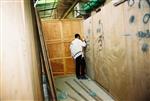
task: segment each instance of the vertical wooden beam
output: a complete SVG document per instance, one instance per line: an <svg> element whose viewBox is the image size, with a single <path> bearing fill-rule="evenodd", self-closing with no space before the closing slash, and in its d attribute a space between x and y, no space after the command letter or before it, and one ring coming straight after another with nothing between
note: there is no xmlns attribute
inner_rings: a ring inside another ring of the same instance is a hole
<svg viewBox="0 0 150 101"><path fill-rule="evenodd" d="M41 24L41 20L40 22L39 16L36 8L35 11L36 17L38 28L40 41L42 50L42 54L44 58L45 65L46 71L48 78L49 85L51 93L50 91L52 99L52 101L56 101L57 97L56 96L56 92L54 82L52 73L52 69L49 61L48 53L45 43L42 29Z"/></svg>
<svg viewBox="0 0 150 101"><path fill-rule="evenodd" d="M63 33L64 35L63 30L63 20L60 20L60 24L61 36L61 42L63 57L62 55L63 59L62 57L63 61L64 66L63 64L64 68L64 76L66 73L66 68L65 55L65 46L64 48L65 44L64 41L64 37Z"/></svg>

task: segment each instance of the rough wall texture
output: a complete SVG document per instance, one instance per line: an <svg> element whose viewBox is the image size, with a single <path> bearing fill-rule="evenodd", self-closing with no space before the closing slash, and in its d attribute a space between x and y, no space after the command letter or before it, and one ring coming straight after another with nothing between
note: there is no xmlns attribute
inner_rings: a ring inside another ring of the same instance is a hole
<svg viewBox="0 0 150 101"><path fill-rule="evenodd" d="M132 6L132 2L126 2L116 7L111 2L106 5L102 8L100 12L91 17L92 29L92 38L88 38L89 42L93 42L93 47L88 46L88 51L93 49L93 56L90 52L86 52L87 57L93 58L93 61L87 59L87 64L92 63L94 70L93 75L95 74L94 79L100 84L114 96L116 100L121 101L149 101L150 99L150 43L150 18L150 4L145 0L136 0ZM89 30L89 26L85 23L89 23L89 19L84 21L84 30ZM147 15L144 17L145 13Z"/></svg>

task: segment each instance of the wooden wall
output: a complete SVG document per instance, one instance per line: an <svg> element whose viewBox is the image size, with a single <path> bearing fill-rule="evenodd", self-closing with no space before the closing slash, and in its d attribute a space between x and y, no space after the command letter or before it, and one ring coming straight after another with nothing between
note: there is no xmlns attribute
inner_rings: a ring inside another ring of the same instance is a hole
<svg viewBox="0 0 150 101"><path fill-rule="evenodd" d="M150 101L150 32L146 30L150 30L150 20L149 18L148 23L144 23L143 20L144 16L146 13L150 14L150 5L144 0L139 3L140 0L135 0L135 3L129 7L128 2L126 2L116 7L114 7L112 2L109 3L103 7L102 7L101 11L90 18L84 21L84 31L86 31L86 35L90 43L87 48L88 52L86 52L86 57L88 57L87 61L87 64L90 64L91 68L94 68L94 72L90 75L94 75L94 79L108 91L112 94L117 101ZM91 35L87 35L87 31L91 29L87 23L89 23L89 19L92 24L92 31L89 31ZM93 43L93 47L89 45ZM95 61L92 61L92 57L93 59ZM89 51L93 51L93 53ZM140 4L140 9L139 7Z"/></svg>
<svg viewBox="0 0 150 101"><path fill-rule="evenodd" d="M93 58L94 54L93 51L94 53L93 45L94 47L93 38L93 31L92 27L93 29L92 18L91 16L90 18L86 19L87 20L83 22L84 37L86 38L87 48L86 46L85 53L86 54L85 57L86 63L87 73L93 80L94 78L95 75L94 74L94 56Z"/></svg>
<svg viewBox="0 0 150 101"><path fill-rule="evenodd" d="M41 83L40 74L40 63L37 40L37 35L35 23L33 17L32 19L31 4L30 0L23 0L19 1L17 0L9 1L5 0L1 0L0 2L1 12L0 20L1 24L1 46L0 51L1 49L0 76L0 101L41 101L43 100L41 87L42 87Z"/></svg>
<svg viewBox="0 0 150 101"><path fill-rule="evenodd" d="M77 33L78 33L82 35L82 20L80 19L73 19L69 20L56 20L42 21L43 30L44 34L45 41L47 46L49 56L49 60L52 66L52 70L54 75L58 75L71 74L75 72L75 66L73 58L71 57L70 48L69 50L70 43L74 38L74 34Z"/></svg>

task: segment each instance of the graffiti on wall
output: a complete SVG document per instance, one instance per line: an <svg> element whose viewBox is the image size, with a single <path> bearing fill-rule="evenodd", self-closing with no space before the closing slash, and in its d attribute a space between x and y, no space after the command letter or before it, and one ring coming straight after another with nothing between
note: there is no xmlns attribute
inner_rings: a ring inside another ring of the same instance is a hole
<svg viewBox="0 0 150 101"><path fill-rule="evenodd" d="M138 30L137 36L140 40L144 40L150 38L150 31L148 30L145 31L147 32L139 31ZM141 49L144 53L149 51L149 44L145 42L144 42L141 47Z"/></svg>
<svg viewBox="0 0 150 101"><path fill-rule="evenodd" d="M135 3L135 0L128 0L128 6L132 7Z"/></svg>
<svg viewBox="0 0 150 101"><path fill-rule="evenodd" d="M143 47L141 48L143 52L148 52L149 50L149 44L145 43L141 46Z"/></svg>
<svg viewBox="0 0 150 101"><path fill-rule="evenodd" d="M86 35L86 44L87 44L85 52L89 52L90 50L90 42L89 35Z"/></svg>
<svg viewBox="0 0 150 101"><path fill-rule="evenodd" d="M139 0L139 2L138 7L141 8L141 2L144 0ZM149 6L150 8L150 0L145 0L146 2Z"/></svg>
<svg viewBox="0 0 150 101"><path fill-rule="evenodd" d="M137 34L136 34L139 39L144 41L149 38L150 38L150 32L148 28L146 31L138 31ZM146 13L145 13L142 20L143 24L146 24L144 25L149 24L150 18L150 12ZM143 52L147 52L149 49L149 44L145 42L144 42L141 47L141 49ZM150 8L150 0L144 0L146 1L140 0L139 0L138 7L140 10L142 6L141 7L143 1L143 3L146 2ZM135 1L133 0L128 0L128 6L131 7L135 4ZM135 19L135 16L132 15L129 20L130 23L134 23ZM145 6L146 5L143 6L144 8Z"/></svg>
<svg viewBox="0 0 150 101"><path fill-rule="evenodd" d="M86 33L87 31L86 36L86 44L87 44L85 52L89 52L90 50L90 44L91 40L90 42L90 37L92 33L90 26L91 26L91 20L88 25L89 25L87 30Z"/></svg>
<svg viewBox="0 0 150 101"><path fill-rule="evenodd" d="M135 17L136 16L132 15L129 20L130 23L134 23L135 19Z"/></svg>
<svg viewBox="0 0 150 101"><path fill-rule="evenodd" d="M146 13L143 17L143 22L144 24L148 24L148 23L150 20L150 13Z"/></svg>
<svg viewBox="0 0 150 101"><path fill-rule="evenodd" d="M98 25L96 31L96 32L98 35L97 39L96 37L97 50L97 51L101 51L103 49L104 43L104 36L103 25L101 21L101 20L98 21Z"/></svg>
<svg viewBox="0 0 150 101"><path fill-rule="evenodd" d="M145 31L147 32L139 31L138 31L137 35L140 39L145 38L150 38L150 33L149 29L147 30Z"/></svg>

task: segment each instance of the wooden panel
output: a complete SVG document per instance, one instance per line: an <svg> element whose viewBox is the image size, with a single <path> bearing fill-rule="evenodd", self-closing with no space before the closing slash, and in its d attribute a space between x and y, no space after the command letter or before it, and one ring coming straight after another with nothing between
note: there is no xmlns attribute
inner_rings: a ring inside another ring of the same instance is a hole
<svg viewBox="0 0 150 101"><path fill-rule="evenodd" d="M43 31L45 35L44 34L46 44L48 49L49 59L50 59L52 63L53 73L55 76L58 75L66 74L70 73L74 73L75 72L74 68L75 70L74 62L71 56L70 49L69 50L70 43L74 38L75 33L79 33L82 37L83 33L82 28L82 23L81 25L82 20L80 19L72 20L65 19L61 20L56 20L44 21L42 22L43 26Z"/></svg>
<svg viewBox="0 0 150 101"><path fill-rule="evenodd" d="M143 22L143 18L146 13L150 12L150 10L147 2L143 0L140 1L142 2L136 1L132 7L128 6L128 2L126 2L116 7L113 6L113 3L110 3L104 6L99 13L91 17L92 21L93 29L93 38L94 39L90 39L90 43L93 40L94 45L93 50L94 48L94 62L95 78L98 83L99 83L114 96L116 100L121 101L149 101L150 99L150 95L149 97L150 91L150 61L149 63L150 57L150 52L149 48L150 44L150 40L149 37L143 36L141 36L145 34L141 33L139 36L138 32L142 31L143 32L147 35L150 33L146 30L150 30L150 23L144 24ZM85 54L88 56L88 55L92 57L90 53ZM86 29L87 31L88 27L86 24ZM141 8L139 8L139 3L141 6ZM89 19L85 20L88 22Z"/></svg>
<svg viewBox="0 0 150 101"><path fill-rule="evenodd" d="M37 30L35 23L35 18L33 17L33 13L31 9L32 5L30 0L23 0L19 2L17 1L19 0L10 0L12 1L5 0L1 0L0 2L1 14L0 18L1 26L1 43L0 49L2 53L1 55L0 70L0 101L29 101L42 101L42 92L41 88L42 86L41 81L40 68L39 50L37 40L37 34L36 30Z"/></svg>
<svg viewBox="0 0 150 101"><path fill-rule="evenodd" d="M94 70L93 66L94 68L93 58L93 44L94 46L93 41L93 37L92 22L92 18L91 17L87 19L83 22L84 30L84 36L86 39L87 46L85 50L85 57L87 72L88 76L92 78L93 80L94 78L94 73L95 75Z"/></svg>
<svg viewBox="0 0 150 101"><path fill-rule="evenodd" d="M76 72L75 71L75 64L73 59L71 58L66 58L65 61L66 66L67 70L66 72L69 73L71 72L72 73Z"/></svg>
<svg viewBox="0 0 150 101"><path fill-rule="evenodd" d="M81 33L82 31L81 27L82 29L81 21L72 21L71 24L72 27L72 31L73 35L77 33L79 34L83 34ZM73 37L74 39L74 36Z"/></svg>
<svg viewBox="0 0 150 101"><path fill-rule="evenodd" d="M72 32L72 28L71 21L69 20L65 20L63 21L62 22L63 37L63 40L70 39L74 38L74 34Z"/></svg>
<svg viewBox="0 0 150 101"><path fill-rule="evenodd" d="M48 21L50 22L45 22L41 25L43 25L43 31L45 34L44 33L45 40L50 40L48 41L61 39L61 35L60 22L58 21ZM51 31L51 29L52 29L52 30Z"/></svg>
<svg viewBox="0 0 150 101"><path fill-rule="evenodd" d="M71 56L70 47L70 42L66 42L64 43L65 53L65 57L70 57Z"/></svg>
<svg viewBox="0 0 150 101"><path fill-rule="evenodd" d="M62 43L56 43L52 44L48 44L47 46L49 55L50 58L54 58L63 57L63 51L62 53L63 46L62 48Z"/></svg>
<svg viewBox="0 0 150 101"><path fill-rule="evenodd" d="M63 59L56 59L54 60L49 61L51 62L51 64L53 72L64 72L64 70Z"/></svg>
<svg viewBox="0 0 150 101"><path fill-rule="evenodd" d="M125 22L126 26L125 27L125 32L129 34L133 37L131 38L126 38L126 43L129 48L127 51L127 60L129 72L130 72L131 80L130 88L128 89L135 89L131 91L130 99L134 99L135 101L139 100L140 101L144 100L146 101L150 100L150 95L149 97L150 91L150 89L146 89L149 88L150 88L150 81L149 83L150 77L149 79L150 71L149 73L150 63L149 61L150 57L150 51L146 51L142 50L143 45L145 44L149 45L148 47L148 49L150 45L150 41L149 38L138 36L138 32L141 31L145 33L148 29L150 30L149 23L145 24L143 22L144 15L150 11L148 4L146 1L142 1L139 3L140 2L135 3L132 7L128 7L127 3L126 5L125 3L124 8ZM132 23L130 20L133 15L135 18L135 19ZM141 7L141 8L138 7L140 3Z"/></svg>
<svg viewBox="0 0 150 101"><path fill-rule="evenodd" d="M94 33L93 41L94 39L93 43L95 44L93 48L94 48L94 58L95 62L94 66L95 74L95 78L97 81L101 81L101 85L105 87L106 90L109 90L109 72L108 70L109 66L107 65L105 65L105 63L104 59L106 56L105 57L106 53L104 56L105 49L104 51L105 44L107 47L109 49L105 50L108 52L110 50L109 47L110 44L106 45L107 43L104 43L105 35L104 24L105 24L103 19L101 18L103 17L102 13L99 13L94 16L93 17L93 35ZM107 28L110 28L112 31L112 26L109 26L110 21L111 23L111 18L108 18L107 21L108 21L107 24ZM107 10L103 9L104 12L107 12L105 11ZM112 35L112 32L108 32L106 33L111 33ZM110 61L105 60L108 62ZM110 40L107 41L110 42ZM109 9L111 9L110 7ZM109 35L108 37L110 37Z"/></svg>

